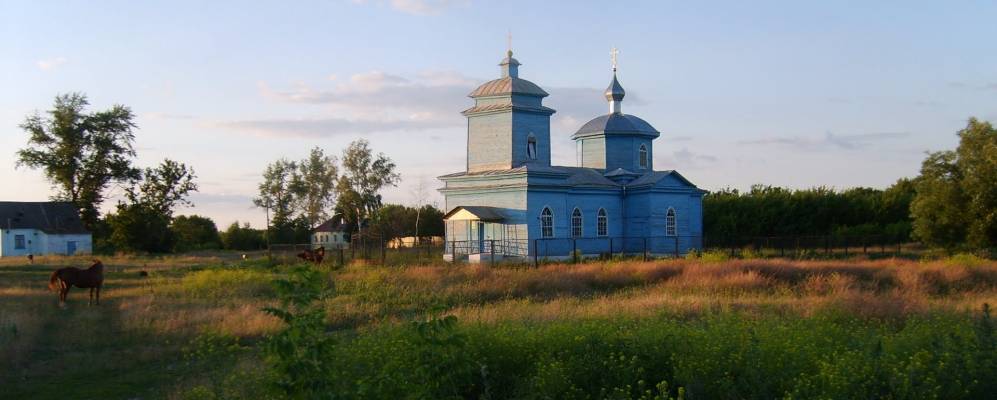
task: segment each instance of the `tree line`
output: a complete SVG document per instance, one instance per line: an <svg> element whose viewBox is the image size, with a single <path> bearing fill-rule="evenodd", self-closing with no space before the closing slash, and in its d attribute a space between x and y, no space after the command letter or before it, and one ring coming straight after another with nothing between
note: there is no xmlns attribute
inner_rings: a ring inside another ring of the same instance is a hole
<svg viewBox="0 0 997 400"><path fill-rule="evenodd" d="M375 154L366 140L353 141L342 153L342 165L318 147L312 149L308 157L299 161L277 160L266 167L254 204L266 209L272 220L270 231L251 228L248 223L235 222L221 232L210 218L196 215L174 216L178 206L193 206L188 196L198 190L194 168L180 162L165 158L157 166L142 168L135 165L135 115L128 106L116 105L101 111L88 111L89 101L82 92L57 95L52 108L44 114L36 113L28 116L20 126L28 135L28 145L17 152L16 166L41 170L55 190L52 200L71 202L76 205L85 227L93 233L95 251L104 253L123 252L159 253L214 249L255 250L265 248L268 231L271 239L291 243L307 243L313 227L336 215L349 230L360 230L369 225L385 236L414 235L422 219L421 235L442 235L442 212L426 204L410 207L395 205L383 208L379 190L398 183L400 177L393 162L382 153ZM115 188L124 192L113 211L101 216L100 206Z"/></svg>
<svg viewBox="0 0 997 400"><path fill-rule="evenodd" d="M902 178L886 189L858 188L843 190L821 187L800 190L758 185L745 192L734 189L724 189L706 195L703 202L704 233L708 238L720 240L749 237L829 235L846 236L886 236L892 239L916 240L929 246L954 251L997 251L997 130L988 122L971 118L964 129L957 132L959 143L956 149L929 153L923 163L918 177Z"/></svg>
<svg viewBox="0 0 997 400"><path fill-rule="evenodd" d="M279 159L266 166L253 203L266 211L268 222L266 231L235 222L220 233L212 220L199 216L173 216L177 206L192 205L188 196L199 189L193 167L167 158L154 167L135 167L134 116L130 108L118 104L105 111L87 112L88 100L82 93L58 95L48 115L30 114L20 126L28 135L28 146L17 152L17 166L41 170L57 192L52 199L76 203L85 226L94 234L95 252L164 252L219 248L248 250L263 248L267 240L285 243L307 243L313 227L331 218L352 234L373 234L385 239L407 236L439 236L443 234L442 211L425 203L425 194L416 195L416 206L383 205L380 190L397 184L400 179L395 163L383 153L375 153L366 140L360 139L349 144L338 159L316 146L303 161ZM951 251L997 249L997 130L988 122L971 118L960 132L957 149L927 154L918 177L901 179L886 189L858 188L839 190L825 187L797 190L755 184L746 192L725 188L704 197L704 232L709 238L808 235L881 236L914 240ZM113 211L102 217L98 209L113 187L124 192Z"/></svg>

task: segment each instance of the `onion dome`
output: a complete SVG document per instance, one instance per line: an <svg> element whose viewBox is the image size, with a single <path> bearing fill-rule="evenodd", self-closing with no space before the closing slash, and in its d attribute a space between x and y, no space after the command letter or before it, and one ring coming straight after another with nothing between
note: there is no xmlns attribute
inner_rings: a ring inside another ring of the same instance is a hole
<svg viewBox="0 0 997 400"><path fill-rule="evenodd" d="M513 51L509 50L506 57L500 63L502 73L502 77L485 83L481 85L468 95L473 98L497 96L516 95L525 95L537 97L547 97L549 94L537 85L527 80L518 77L518 68L521 64L516 59L512 57Z"/></svg>

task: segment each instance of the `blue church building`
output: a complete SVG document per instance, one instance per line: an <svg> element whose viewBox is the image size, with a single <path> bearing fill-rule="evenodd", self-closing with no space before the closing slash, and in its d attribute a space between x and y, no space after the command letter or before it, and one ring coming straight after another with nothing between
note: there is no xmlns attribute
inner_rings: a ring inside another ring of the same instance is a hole
<svg viewBox="0 0 997 400"><path fill-rule="evenodd" d="M571 136L576 144L576 166L551 166L550 116L556 111L543 105L543 99L549 95L540 86L519 77L520 64L509 50L500 64L502 77L482 84L470 94L475 104L461 113L467 118L467 157L466 170L438 177L444 182L446 241L445 259L475 262L492 258L559 258L642 252L658 255L683 254L702 245L702 197L706 193L674 170L654 170L654 142L661 133L641 118L621 112L625 91L617 79L615 61L612 80L605 92L609 112L585 123Z"/></svg>

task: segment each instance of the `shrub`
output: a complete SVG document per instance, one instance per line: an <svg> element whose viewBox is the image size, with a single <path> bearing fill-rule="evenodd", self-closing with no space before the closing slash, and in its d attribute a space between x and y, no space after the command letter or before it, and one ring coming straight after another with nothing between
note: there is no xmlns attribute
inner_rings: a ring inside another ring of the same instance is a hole
<svg viewBox="0 0 997 400"><path fill-rule="evenodd" d="M270 286L271 274L260 270L250 269L209 269L195 272L185 275L181 281L181 286L185 292L194 297L199 297L217 299L237 299L247 297L269 296L273 293Z"/></svg>

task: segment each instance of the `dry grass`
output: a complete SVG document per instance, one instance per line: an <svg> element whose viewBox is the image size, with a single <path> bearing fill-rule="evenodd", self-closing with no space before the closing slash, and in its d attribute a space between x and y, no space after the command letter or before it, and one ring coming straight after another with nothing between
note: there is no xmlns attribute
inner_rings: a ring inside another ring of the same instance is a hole
<svg viewBox="0 0 997 400"><path fill-rule="evenodd" d="M926 262L893 259L832 261L744 260L710 262L701 260L623 261L545 265L540 268L436 265L403 267L353 266L330 273L337 294L326 301L330 323L334 328L362 331L423 316L429 308L441 306L464 321L488 324L509 321L556 321L619 317L654 317L664 314L694 319L704 314L737 311L746 315L810 315L830 309L862 317L900 318L919 313L977 310L985 303L997 304L997 262L958 258ZM165 361L178 359L183 345L199 335L210 333L253 339L280 328L280 322L260 310L274 301L268 283L280 273L253 263L234 263L234 254L153 258L119 256L102 258L108 270L101 307L87 307L85 290L73 290L67 310L56 307L56 296L45 288L49 271L65 265L87 265L89 257L39 257L34 265L23 265L24 260L0 259L0 382L21 382L22 393L48 390L43 382L59 376L70 386L95 376L154 384L144 374L157 374ZM173 382L159 388L168 392Z"/></svg>

